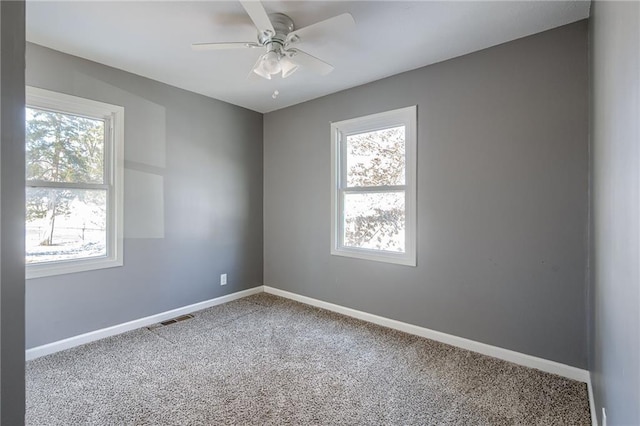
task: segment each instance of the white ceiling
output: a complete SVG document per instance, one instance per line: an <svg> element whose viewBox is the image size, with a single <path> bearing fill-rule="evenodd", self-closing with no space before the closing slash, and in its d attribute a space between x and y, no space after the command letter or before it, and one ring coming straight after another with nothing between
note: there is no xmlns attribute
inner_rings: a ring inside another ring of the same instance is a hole
<svg viewBox="0 0 640 426"><path fill-rule="evenodd" d="M336 34L328 34L320 39L301 42L297 47L334 65L336 70L326 76L320 76L302 68L287 79L246 79L262 49L210 51L192 51L190 44L196 42L256 41L256 29L238 1L167 1L153 2L131 1L31 1L27 2L27 41L105 64L185 89L264 113L509 41L586 18L589 14L590 1L477 1L471 2L449 1L264 1L267 12L280 12L291 16L297 29L348 11L356 21L356 29ZM280 92L276 100L271 96L276 88Z"/></svg>

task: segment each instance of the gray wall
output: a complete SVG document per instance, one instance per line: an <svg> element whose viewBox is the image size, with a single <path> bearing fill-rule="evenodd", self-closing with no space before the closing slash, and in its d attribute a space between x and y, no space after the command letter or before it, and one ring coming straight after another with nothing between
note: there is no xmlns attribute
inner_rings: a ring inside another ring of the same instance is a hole
<svg viewBox="0 0 640 426"><path fill-rule="evenodd" d="M592 237L590 302L590 367L598 415L601 421L602 407L606 407L609 425L640 425L640 419L640 2L594 2L592 6L590 27L592 115L591 119L592 173Z"/></svg>
<svg viewBox="0 0 640 426"><path fill-rule="evenodd" d="M256 286L262 284L262 203L262 115L257 113L102 65L29 44L27 48L26 84L123 106L125 110L125 148L124 267L29 280L26 284L26 336L28 348ZM220 273L228 273L228 285L222 288L218 282Z"/></svg>
<svg viewBox="0 0 640 426"><path fill-rule="evenodd" d="M265 285L570 365L586 369L586 296L588 140L587 23L580 22L267 114L264 120L264 173ZM330 122L418 104L418 267L410 267L330 256Z"/></svg>
<svg viewBox="0 0 640 426"><path fill-rule="evenodd" d="M24 65L25 11L24 1L2 2L0 4L0 148L0 192L2 196L0 202L0 421L1 425L19 425L24 423L25 398L24 375L24 262L24 161L25 157L24 144Z"/></svg>

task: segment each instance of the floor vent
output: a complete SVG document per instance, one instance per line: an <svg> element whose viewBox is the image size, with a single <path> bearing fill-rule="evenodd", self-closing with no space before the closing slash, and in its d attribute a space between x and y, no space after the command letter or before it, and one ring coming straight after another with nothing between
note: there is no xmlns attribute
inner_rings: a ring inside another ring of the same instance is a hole
<svg viewBox="0 0 640 426"><path fill-rule="evenodd" d="M190 314L186 314L188 315L183 315L175 318L160 322L160 323L147 327L150 331L151 330L161 327L170 325L175 323L184 321L193 318L194 316Z"/></svg>

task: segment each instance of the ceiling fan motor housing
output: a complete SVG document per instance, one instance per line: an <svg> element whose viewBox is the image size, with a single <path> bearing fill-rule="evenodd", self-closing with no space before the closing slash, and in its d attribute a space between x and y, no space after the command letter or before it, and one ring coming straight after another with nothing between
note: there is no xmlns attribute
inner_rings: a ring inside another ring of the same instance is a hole
<svg viewBox="0 0 640 426"><path fill-rule="evenodd" d="M261 45L266 46L269 52L273 50L279 52L284 48L287 42L287 37L294 29L294 24L292 19L285 14L277 13L268 14L276 34L270 34L270 31L258 32L258 40Z"/></svg>

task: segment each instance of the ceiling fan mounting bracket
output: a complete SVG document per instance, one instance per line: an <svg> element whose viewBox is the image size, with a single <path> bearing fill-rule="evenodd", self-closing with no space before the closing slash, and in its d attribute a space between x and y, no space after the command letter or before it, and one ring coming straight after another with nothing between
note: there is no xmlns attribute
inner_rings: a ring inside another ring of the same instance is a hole
<svg viewBox="0 0 640 426"><path fill-rule="evenodd" d="M269 30L258 33L258 40L261 45L266 45L269 43L275 42L284 46L288 34L294 30L294 24L292 19L286 15L281 13L273 13L268 15L276 34L270 34Z"/></svg>

